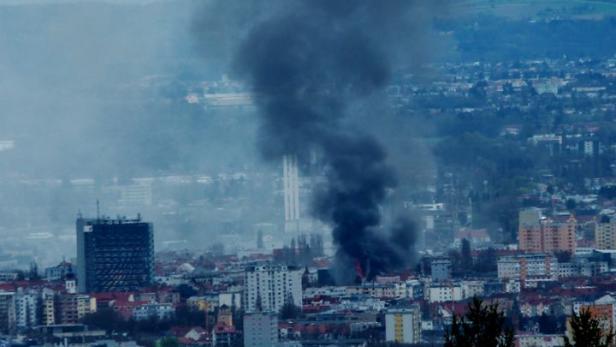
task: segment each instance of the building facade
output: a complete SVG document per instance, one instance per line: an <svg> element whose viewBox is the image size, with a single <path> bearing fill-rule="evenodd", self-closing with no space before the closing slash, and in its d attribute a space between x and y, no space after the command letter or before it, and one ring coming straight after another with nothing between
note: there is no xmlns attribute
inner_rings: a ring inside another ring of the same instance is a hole
<svg viewBox="0 0 616 347"><path fill-rule="evenodd" d="M499 279L513 279L525 281L529 278L554 278L558 276L558 264L556 258L547 254L525 254L521 255L500 257L497 262L497 273Z"/></svg>
<svg viewBox="0 0 616 347"><path fill-rule="evenodd" d="M257 311L268 312L279 312L285 303L291 303L298 307L302 307L302 270L282 265L269 265L261 265L249 266L245 271L245 285L244 300L246 312L253 312Z"/></svg>
<svg viewBox="0 0 616 347"><path fill-rule="evenodd" d="M244 321L243 325L244 331L244 347L264 347L277 346L279 338L278 333L278 322L277 315L273 313L266 313L256 312L254 313L246 314L243 319Z"/></svg>
<svg viewBox="0 0 616 347"><path fill-rule="evenodd" d="M519 214L518 246L521 251L536 253L543 252L547 253L558 252L568 252L574 255L576 248L576 230L577 222L573 215L560 216L560 215L549 218L543 216L540 209L536 208L521 210Z"/></svg>
<svg viewBox="0 0 616 347"><path fill-rule="evenodd" d="M142 222L140 218L134 219L119 218L114 220L108 218L84 219L80 217L76 222L77 238L78 286L80 293L100 292L133 291L149 285L153 282L154 256L153 228L151 223Z"/></svg>
<svg viewBox="0 0 616 347"><path fill-rule="evenodd" d="M421 343L421 311L419 305L413 305L412 307L400 309L391 309L386 312L385 317L386 341L389 342L404 344L417 344Z"/></svg>
<svg viewBox="0 0 616 347"><path fill-rule="evenodd" d="M595 226L595 244L597 249L606 250L616 250L616 219L614 215L601 215Z"/></svg>

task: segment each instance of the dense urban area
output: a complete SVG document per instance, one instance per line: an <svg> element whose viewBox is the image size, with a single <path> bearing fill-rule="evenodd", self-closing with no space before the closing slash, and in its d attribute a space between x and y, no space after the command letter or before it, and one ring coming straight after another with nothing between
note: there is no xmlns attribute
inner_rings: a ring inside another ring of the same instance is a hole
<svg viewBox="0 0 616 347"><path fill-rule="evenodd" d="M434 23L434 55L419 68L399 67L381 91L352 103L350 126L368 130L382 141L398 180L378 205L376 232L403 216L412 222L410 239L395 240L411 244L396 266L387 266L387 256L369 252L340 266L341 242L315 211L314 199L332 174L320 151L309 151L308 160L289 153L263 164L256 150L259 108L267 97L234 75L205 73L187 52L179 62L132 75L113 76L101 86L63 85L52 93L63 106L38 108L29 104L43 97L39 89L16 96L10 92L27 86L0 82L0 169L0 346L103 346L212 347L225 346L492 346L543 347L571 346L581 326L594 324L594 337L606 344L573 344L577 346L612 346L616 327L616 16L616 2L579 1L579 5L547 7L507 17L507 1L485 1L486 5L460 18L445 14ZM188 14L169 10L174 2L155 2L137 5L103 5L103 19L125 6L145 17L156 14L163 29L187 20ZM0 30L17 31L17 18L39 18L46 7L64 6L68 14L99 5L1 5ZM102 115L86 127L64 132L68 115L94 105L102 114L129 114L121 124L110 124ZM13 49L37 45L36 28L10 38L0 38L0 45ZM37 65L41 58L0 57L0 74ZM27 113L67 113L52 122L41 121L30 134L21 123ZM489 331L492 339L463 343L476 323ZM44 72L38 84L54 86L62 72ZM170 34L164 48L180 50ZM474 1L460 1L454 12ZM62 137L68 144L52 150ZM63 9L51 9L60 21ZM332 86L328 93L347 93ZM125 69L121 64L101 69Z"/></svg>

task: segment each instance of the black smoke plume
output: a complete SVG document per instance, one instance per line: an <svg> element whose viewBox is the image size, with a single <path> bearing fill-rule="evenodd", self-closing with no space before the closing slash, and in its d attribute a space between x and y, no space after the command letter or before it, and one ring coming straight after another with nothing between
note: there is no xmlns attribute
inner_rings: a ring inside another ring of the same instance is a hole
<svg viewBox="0 0 616 347"><path fill-rule="evenodd" d="M345 125L344 118L355 101L373 96L384 88L390 79L393 68L402 62L407 65L419 64L424 53L424 34L428 23L426 14L432 11L437 2L403 0L287 0L267 18L259 17L259 23L248 30L235 55L234 66L240 77L248 81L256 93L262 121L259 137L259 145L266 159L279 161L284 154L296 154L301 161L306 160L310 151L317 150L325 164L327 182L314 194L314 216L332 226L334 242L338 248L337 264L344 276L338 276L341 281L353 280L355 266L367 277L402 269L412 261L416 227L409 219L400 218L387 228L382 226L381 207L388 195L397 185L394 171L387 163L387 154L380 142L361 129ZM380 115L374 114L375 122Z"/></svg>

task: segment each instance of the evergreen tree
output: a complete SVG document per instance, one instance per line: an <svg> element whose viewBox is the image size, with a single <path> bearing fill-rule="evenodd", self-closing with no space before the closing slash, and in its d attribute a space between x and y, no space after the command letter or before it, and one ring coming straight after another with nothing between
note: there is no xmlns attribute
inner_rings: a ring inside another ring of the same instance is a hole
<svg viewBox="0 0 616 347"><path fill-rule="evenodd" d="M582 309L579 314L573 314L569 322L571 329L573 341L573 345L567 336L565 336L565 347L610 347L614 339L614 334L610 332L604 333L600 326L599 321L592 317L590 310L586 309Z"/></svg>
<svg viewBox="0 0 616 347"><path fill-rule="evenodd" d="M450 330L446 332L445 339L445 347L514 347L513 330L505 326L505 319L504 315L498 308L498 304L490 305L484 305L481 299L475 298L470 304L468 313L462 317L458 317L454 315L452 325Z"/></svg>

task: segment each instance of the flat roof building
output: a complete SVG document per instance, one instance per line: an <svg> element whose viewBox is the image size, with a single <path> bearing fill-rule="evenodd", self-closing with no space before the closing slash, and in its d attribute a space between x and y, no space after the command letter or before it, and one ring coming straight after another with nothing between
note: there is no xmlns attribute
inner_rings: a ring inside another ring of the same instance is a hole
<svg viewBox="0 0 616 347"><path fill-rule="evenodd" d="M77 243L78 287L80 293L131 291L137 290L151 284L153 280L154 253L153 227L151 223L142 222L140 217L133 219L120 218L116 219L105 218L87 219L80 217L76 220Z"/></svg>

